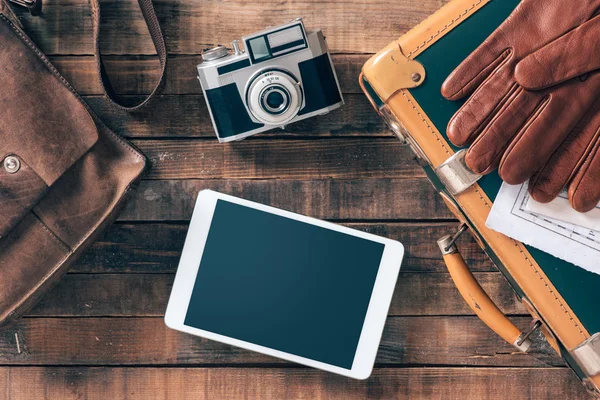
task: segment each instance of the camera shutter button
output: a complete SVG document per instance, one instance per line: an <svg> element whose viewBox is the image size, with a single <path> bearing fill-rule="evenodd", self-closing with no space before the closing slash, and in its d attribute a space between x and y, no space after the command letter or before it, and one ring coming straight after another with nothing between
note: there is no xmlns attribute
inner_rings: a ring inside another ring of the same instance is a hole
<svg viewBox="0 0 600 400"><path fill-rule="evenodd" d="M232 41L231 44L235 55L239 55L243 53L243 51L240 47L240 41L236 39L237 40Z"/></svg>

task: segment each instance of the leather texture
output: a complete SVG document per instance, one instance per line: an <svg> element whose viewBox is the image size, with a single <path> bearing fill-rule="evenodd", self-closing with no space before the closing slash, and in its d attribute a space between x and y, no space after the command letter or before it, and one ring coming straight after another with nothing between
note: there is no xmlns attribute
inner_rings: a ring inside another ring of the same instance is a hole
<svg viewBox="0 0 600 400"><path fill-rule="evenodd" d="M449 122L447 131L449 139L457 146L470 145L466 159L467 165L477 173L486 174L498 168L501 178L512 185L525 182L549 160L594 103L600 90L600 73L594 72L581 78L577 76L584 64L572 59L555 70L562 72L564 82L558 85L550 85L531 76L519 70L519 63L536 64L551 54L554 62L541 68L549 72L556 67L555 49L572 42L571 32L578 29L582 34L589 29L586 23L594 17L600 7L600 0L583 0L572 2L557 0L523 0L505 22L449 76L442 86L442 95L450 101L470 97ZM536 90L528 90L518 83L517 76L527 75L526 80L540 85ZM553 42L555 46L546 47L546 51L531 57L538 50ZM582 52L573 52L574 57L581 58Z"/></svg>
<svg viewBox="0 0 600 400"><path fill-rule="evenodd" d="M0 326L9 323L24 313L50 288L64 275L71 264L116 217L128 194L140 179L146 167L146 157L103 124L24 32L6 0L0 0L0 80L2 84L0 91L0 231ZM11 159L18 168L6 168L3 160ZM145 9L153 15L154 9Z"/></svg>
<svg viewBox="0 0 600 400"><path fill-rule="evenodd" d="M94 47L94 53L101 85L105 94L114 106L126 111L135 111L147 105L154 97L162 92L166 83L167 58L167 51L165 42L153 4L151 0L137 0L145 20L150 35L158 57L161 68L159 79L151 93L139 103L131 106L123 104L116 94L107 75L103 62L100 48L101 22L100 12L101 10L99 0L90 0L90 4L92 12L93 33L95 46Z"/></svg>
<svg viewBox="0 0 600 400"><path fill-rule="evenodd" d="M600 95L596 101L560 147L552 156L548 162L530 181L529 190L533 198L541 202L548 202L556 198L564 187L568 186L568 194L571 205L576 211L585 212L592 210L600 201ZM515 76L518 83L528 90L539 90L558 85L569 80L600 69L600 15L596 17L569 33L528 56L517 65Z"/></svg>
<svg viewBox="0 0 600 400"><path fill-rule="evenodd" d="M516 327L496 305L480 285L469 269L463 257L459 252L448 254L442 256L449 272L462 297L476 315L491 329L504 339L509 344L514 345L521 335L520 329Z"/></svg>
<svg viewBox="0 0 600 400"><path fill-rule="evenodd" d="M46 184L34 170L21 159L17 157L20 163L20 168L18 172L14 173L10 173L4 168L0 169L0 201L0 239L4 236L22 219L28 214L30 210L46 193L49 187Z"/></svg>
<svg viewBox="0 0 600 400"><path fill-rule="evenodd" d="M384 104L390 109L427 157L423 162L424 168L433 183L458 219L472 227L475 238L500 269L520 297L535 307L535 317L541 316L561 345L562 356L568 357L564 349L573 349L585 341L591 334L600 331L600 325L597 315L598 285L600 278L573 265L535 250L487 228L485 224L495 198L501 185L500 177L495 173L485 176L474 186L457 196L445 196L443 187L432 171L454 154L457 148L452 146L446 135L446 127L453 114L460 108L460 102L448 102L441 97L439 88L454 67L458 65L498 27L519 4L519 0L452 0L432 16L396 41L404 54L410 54L427 69L427 81L415 89L398 91ZM360 83L365 76L371 87L377 87L378 75L364 68ZM596 387L600 389L600 376L591 378ZM581 379L586 378L579 370L575 369ZM367 94L373 91L363 89Z"/></svg>
<svg viewBox="0 0 600 400"><path fill-rule="evenodd" d="M571 206L579 212L586 212L595 208L600 201L600 96L597 101L573 130L562 145L551 157L548 161L531 179L529 185L529 192L536 201L544 203L550 202L558 196L564 188L568 187L568 196Z"/></svg>

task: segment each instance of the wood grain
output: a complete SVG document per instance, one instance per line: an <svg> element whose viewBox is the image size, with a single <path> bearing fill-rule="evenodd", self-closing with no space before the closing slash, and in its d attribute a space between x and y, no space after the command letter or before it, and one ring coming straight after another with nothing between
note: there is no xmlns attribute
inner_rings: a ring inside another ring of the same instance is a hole
<svg viewBox="0 0 600 400"><path fill-rule="evenodd" d="M187 223L179 224L149 223L137 224L117 223L111 227L79 260L71 270L76 273L172 273L176 270L187 230ZM442 223L432 222L404 223L390 222L388 223L346 223L347 226L381 236L400 241L405 246L405 257L402 267L402 272L448 272L442 260L436 239L455 231L457 227L457 222ZM473 271L482 272L495 272L495 268L469 234L464 234L458 243L464 258Z"/></svg>
<svg viewBox="0 0 600 400"><path fill-rule="evenodd" d="M62 317L117 317L138 316L156 317L163 316L174 278L173 274L72 274L66 276L51 292L47 294L27 316ZM474 315L459 293L448 273L418 273L402 272L399 277L390 311L391 316L449 316ZM497 273L475 273L476 278L502 311L508 315L525 315L526 311L517 299L503 276Z"/></svg>
<svg viewBox="0 0 600 400"><path fill-rule="evenodd" d="M571 400L588 399L583 387L572 372L565 368L422 368L376 369L368 380L358 381L310 369L242 368L213 369L209 368L93 368L70 367L66 368L15 367L10 368L0 368L0 393L6 393L6 400L30 400L42 398L69 400L170 400L195 399L199 400L280 399L333 399L356 400L362 399L461 400L488 400L522 399L537 400L558 398Z"/></svg>
<svg viewBox="0 0 600 400"><path fill-rule="evenodd" d="M317 218L333 220L363 220L450 219L454 218L430 183L425 178L409 179L374 179L352 180L333 179L311 180L199 180L146 180L141 183L136 196L131 197L119 218L122 221L186 221L190 219L197 193L201 190L210 189Z"/></svg>
<svg viewBox="0 0 600 400"><path fill-rule="evenodd" d="M159 98L150 103L144 110L131 114L115 108L105 98L97 96L86 96L85 99L104 122L120 135L131 138L183 138L198 137L209 138L216 142L215 132L203 97L196 95L183 96L168 95ZM361 94L344 94L345 106L324 116L318 116L286 126L285 130L277 129L257 135L253 138L277 138L288 137L292 138L359 137L366 137L373 139L380 137L393 138L393 134L386 128L384 123L373 109L365 96ZM137 101L139 96L127 97Z"/></svg>
<svg viewBox="0 0 600 400"><path fill-rule="evenodd" d="M281 364L286 362L271 357L178 332L167 328L162 318L25 318L8 328L0 331L0 365L165 365L215 366ZM440 366L445 365L478 366L518 366L529 367L562 366L563 362L536 332L534 347L526 354L521 353L494 333L476 317L463 316L459 317L390 317L387 321L376 362L390 366ZM531 317L512 317L515 324L524 330L529 324Z"/></svg>
<svg viewBox="0 0 600 400"><path fill-rule="evenodd" d="M585 398L584 389L574 375L536 333L534 350L528 355L517 353L474 316L456 291L441 260L434 240L454 230L457 224L405 149L398 145L360 91L356 80L363 63L374 53L448 2L439 0L381 2L350 0L316 1L161 0L154 2L166 37L170 65L165 94L142 112L128 114L113 108L103 99L92 54L91 18L88 0L47 0L42 17L32 17L23 9L17 9L25 28L102 119L118 133L132 139L156 164L115 225L77 262L72 271L28 316L0 333L0 397L8 400L67 399L280 399L512 399ZM403 242L407 253L380 349L377 369L368 381L355 381L166 329L162 317L197 192L206 187L319 218L328 219ZM217 145L195 70L202 49L299 16L303 16L307 27L324 29L346 102L342 109L237 144ZM160 69L136 0L102 0L102 48L105 54L105 65L117 92L133 102L151 90ZM493 299L523 329L530 321L505 281L471 238L466 235L458 242L468 263Z"/></svg>
<svg viewBox="0 0 600 400"><path fill-rule="evenodd" d="M107 56L103 58L107 72L116 92L122 95L148 94L152 91L160 73L160 66L156 57L144 56L125 56ZM104 93L99 82L94 56L53 56L49 59L61 73L76 89L82 95L100 95ZM202 94L201 87L197 79L196 67L201 60L199 55L170 55L168 60L169 64L164 94L174 94L181 95ZM357 80L363 65L371 55L353 55L337 54L331 56L333 61L342 92L346 94L363 94Z"/></svg>
<svg viewBox="0 0 600 400"><path fill-rule="evenodd" d="M335 53L374 53L430 15L447 1L441 0L421 0L417 8L412 0L378 2L355 0L337 0L328 2L326 12L322 3L317 0L297 0L282 2L271 0L256 2L239 1L164 0L154 3L166 39L168 52L179 54L197 54L203 49L220 43L225 44L244 35L259 31L268 26L274 26L302 16L308 29L321 28L327 37L331 51ZM84 0L55 0L44 2L44 18L31 17L26 10L17 10L27 30L46 54L92 54L93 44L89 3ZM132 0L103 0L102 5L102 28L106 34L100 43L105 54L154 54L154 49L137 3Z"/></svg>
<svg viewBox="0 0 600 400"><path fill-rule="evenodd" d="M150 160L152 167L145 179L297 179L301 180L320 179L414 178L426 176L416 161L411 149L403 145L395 138L377 140L345 138L337 140L283 140L279 141L255 139L238 142L221 144L214 140L146 140L133 142Z"/></svg>

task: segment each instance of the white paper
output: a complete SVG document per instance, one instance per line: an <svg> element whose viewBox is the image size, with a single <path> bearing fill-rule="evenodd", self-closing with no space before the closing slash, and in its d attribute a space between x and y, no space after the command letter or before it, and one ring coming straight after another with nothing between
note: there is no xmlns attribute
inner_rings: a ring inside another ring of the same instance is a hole
<svg viewBox="0 0 600 400"><path fill-rule="evenodd" d="M556 199L549 203L543 204L531 199L527 203L526 210L532 213L545 216L554 219L566 222L600 232L600 205L589 212L585 213L580 213L574 210L570 205L567 192L563 191Z"/></svg>
<svg viewBox="0 0 600 400"><path fill-rule="evenodd" d="M600 274L600 232L533 213L527 210L527 203L532 200L527 191L527 184L514 186L508 185L504 183L496 199L486 224L490 228L517 240L551 254L556 257L574 264L594 273Z"/></svg>

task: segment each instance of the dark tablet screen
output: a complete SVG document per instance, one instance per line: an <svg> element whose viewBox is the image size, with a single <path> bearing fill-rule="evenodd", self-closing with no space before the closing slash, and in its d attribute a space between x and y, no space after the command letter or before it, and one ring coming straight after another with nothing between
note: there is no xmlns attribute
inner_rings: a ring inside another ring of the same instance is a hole
<svg viewBox="0 0 600 400"><path fill-rule="evenodd" d="M185 321L185 325L351 370L384 248L382 244L218 199Z"/></svg>

